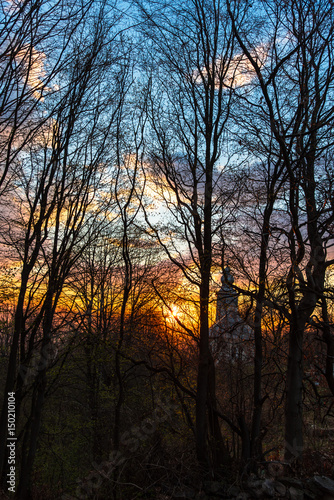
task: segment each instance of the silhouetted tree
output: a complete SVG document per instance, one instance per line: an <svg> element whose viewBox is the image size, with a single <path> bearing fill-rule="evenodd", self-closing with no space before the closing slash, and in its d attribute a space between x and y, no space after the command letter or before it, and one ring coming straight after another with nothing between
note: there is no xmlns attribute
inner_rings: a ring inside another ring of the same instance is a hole
<svg viewBox="0 0 334 500"><path fill-rule="evenodd" d="M102 175L108 175L108 168L115 159L111 149L115 142L116 117L123 100L127 65L122 58L123 52L122 43L116 39L116 26L113 14L108 15L102 7L100 11L94 13L78 26L71 47L71 57L62 69L63 78L57 96L57 107L51 119L47 121L30 143L25 145L25 152L16 160L20 162L20 177L15 180L15 194L12 211L4 211L2 218L2 240L13 249L12 256L21 262L21 277L15 315L14 328L5 387L5 394L1 420L1 464L3 468L6 446L7 418L6 393L16 391L16 417L19 422L21 402L25 394L31 397L30 415L24 429L18 498L28 498L31 493L31 474L34 461L47 383L47 372L50 362L48 354L52 343L53 321L66 279L78 258L99 232L99 222L103 226L104 200L102 190L105 185ZM26 370L34 354L41 358L27 389L26 382ZM105 92L107 74L115 84L112 91ZM95 230L91 232L93 220Z"/></svg>
<svg viewBox="0 0 334 500"><path fill-rule="evenodd" d="M284 186L284 196L281 202L287 214L283 219L284 227L271 223L270 228L278 234L288 250L290 263L283 278L286 302L283 310L290 322L285 421L285 442L287 459L301 458L303 446L302 422L303 348L304 331L311 319L313 312L323 299L326 270L334 261L327 256L327 248L332 235L333 210L332 201L332 184L329 180L332 163L332 145L330 124L333 116L332 93L333 5L329 3L293 0L284 2L274 0L257 2L258 9L252 18L252 6L245 4L241 6L236 2L227 2L235 36L256 77L253 91L247 93L248 112L247 116L251 125L246 127L246 131L255 137L261 147L282 162L286 179ZM250 19L257 29L251 29Z"/></svg>
<svg viewBox="0 0 334 500"><path fill-rule="evenodd" d="M217 469L230 458L220 429L215 391L215 368L209 344L209 307L211 276L214 252L221 223L219 210L218 189L221 177L218 168L224 136L225 126L229 116L231 104L231 86L237 66L231 63L233 54L233 38L229 21L222 2L216 0L204 3L195 0L189 3L165 4L153 10L146 3L141 4L141 11L145 21L146 50L153 54L153 63L145 61L145 66L150 68L151 98L148 108L149 121L153 139L150 156L151 171L154 178L155 188L169 214L168 221L162 222L160 230L150 221L151 227L172 262L181 269L186 279L198 288L200 327L198 342L199 354L196 399L196 443L198 460L205 470Z"/></svg>

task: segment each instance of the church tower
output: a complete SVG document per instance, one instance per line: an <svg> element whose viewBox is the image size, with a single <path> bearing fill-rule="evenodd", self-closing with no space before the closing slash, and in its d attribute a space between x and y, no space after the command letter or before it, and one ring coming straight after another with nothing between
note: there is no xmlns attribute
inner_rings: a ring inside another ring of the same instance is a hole
<svg viewBox="0 0 334 500"><path fill-rule="evenodd" d="M221 281L222 285L217 295L216 316L216 322L219 322L228 313L234 315L238 312L238 295L236 291L233 287L234 278L230 271L230 269L227 265L221 277Z"/></svg>
<svg viewBox="0 0 334 500"><path fill-rule="evenodd" d="M211 347L216 363L218 363L224 359L230 361L240 359L244 361L251 359L252 355L251 342L252 344L252 330L244 321L241 317L238 310L238 293L233 287L234 279L228 266L224 270L221 279L221 287L217 294L216 315L216 319L215 323L210 329Z"/></svg>

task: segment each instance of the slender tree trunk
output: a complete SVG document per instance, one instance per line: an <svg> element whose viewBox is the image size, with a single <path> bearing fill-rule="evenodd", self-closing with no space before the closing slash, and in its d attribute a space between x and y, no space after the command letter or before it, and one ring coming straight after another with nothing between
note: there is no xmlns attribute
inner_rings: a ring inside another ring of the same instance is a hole
<svg viewBox="0 0 334 500"><path fill-rule="evenodd" d="M212 168L208 166L207 171L205 205L204 214L205 219L204 226L203 251L201 258L200 314L200 326L199 359L197 382L196 405L196 442L197 458L204 472L212 474L224 464L228 463L229 459L229 455L222 436L217 412L215 372L215 367L213 358L211 354L209 342L209 307L210 279L212 260L211 254L212 248L212 236L211 232L212 210Z"/></svg>
<svg viewBox="0 0 334 500"><path fill-rule="evenodd" d="M22 272L22 283L15 314L14 325L14 330L10 353L7 371L7 376L5 386L4 396L0 422L0 458L1 480L2 484L6 482L6 463L7 449L6 444L8 424L7 420L8 416L7 399L9 392L13 392L15 388L15 383L17 367L17 360L20 340L24 326L23 309L24 311L24 299L27 285L28 275L26 277ZM18 419L18 414L16 411L16 426ZM19 403L16 400L16 405Z"/></svg>
<svg viewBox="0 0 334 500"><path fill-rule="evenodd" d="M245 466L248 462L249 464L249 460L251 457L251 438L248 426L245 420L245 419L244 415L241 415L238 419L238 423L239 425L241 438L242 446L241 456L242 466Z"/></svg>
<svg viewBox="0 0 334 500"><path fill-rule="evenodd" d="M303 335L304 327L294 322L290 325L289 340L289 351L287 377L287 391L285 413L285 459L291 462L302 459L303 443L303 425L302 412L303 408L302 395L303 371Z"/></svg>
<svg viewBox="0 0 334 500"><path fill-rule="evenodd" d="M262 330L261 326L262 308L262 302L259 297L257 301L255 320L256 322L254 330L254 344L255 346L254 363L253 408L251 438L251 445L250 454L253 459L260 459L262 452L261 431L262 409L262 364L263 360L262 345Z"/></svg>
<svg viewBox="0 0 334 500"><path fill-rule="evenodd" d="M31 485L31 477L35 458L44 402L47 383L47 377L46 373L48 368L46 361L46 353L50 344L53 318L54 305L53 303L55 279L51 275L50 280L51 285L45 300L46 308L43 323L43 339L41 348L39 368L36 377L33 394L30 418L30 423L26 431L27 435L24 440L26 445L22 451L22 461L20 473L20 479L18 489L18 496L19 500L29 500L32 498Z"/></svg>
<svg viewBox="0 0 334 500"><path fill-rule="evenodd" d="M44 402L47 381L45 368L42 371L38 373L36 383L35 382L34 395L32 401L32 413L29 426L27 430L28 434L26 441L25 439L26 445L23 450L22 465L21 464L20 480L18 488L18 500L29 500L33 498L31 488L32 486L31 481L31 477L37 448L37 444Z"/></svg>
<svg viewBox="0 0 334 500"><path fill-rule="evenodd" d="M200 328L199 351L199 360L197 378L196 407L196 448L198 461L203 470L208 471L210 467L208 455L208 438L207 413L208 391L209 361L209 332L207 316L208 300L207 296L205 297L205 290L202 283L200 294Z"/></svg>
<svg viewBox="0 0 334 500"><path fill-rule="evenodd" d="M262 227L259 270L259 287L256 301L256 305L254 321L254 344L255 348L254 359L254 365L253 408L251 436L251 443L250 454L253 459L258 460L262 458L261 424L263 400L262 395L262 365L263 361L262 338L262 321L263 303L265 295L266 281L266 271L268 263L267 252L270 230L270 219L272 212L275 198L273 194L273 188L268 194L268 199L267 206L264 213L264 218Z"/></svg>
<svg viewBox="0 0 334 500"><path fill-rule="evenodd" d="M210 352L209 354L208 387L208 411L209 419L210 441L210 446L211 458L214 471L220 471L230 465L230 457L228 449L222 435L219 419L217 412L216 385L216 377L214 360Z"/></svg>

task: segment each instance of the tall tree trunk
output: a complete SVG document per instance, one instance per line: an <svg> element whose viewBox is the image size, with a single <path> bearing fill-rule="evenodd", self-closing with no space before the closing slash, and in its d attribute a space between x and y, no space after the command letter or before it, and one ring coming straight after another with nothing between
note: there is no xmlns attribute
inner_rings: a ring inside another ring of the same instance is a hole
<svg viewBox="0 0 334 500"><path fill-rule="evenodd" d="M0 422L0 459L1 483L6 483L6 466L7 448L6 443L8 426L7 419L8 408L7 407L7 401L8 393L14 391L15 387L15 381L17 373L17 360L19 349L20 340L24 329L24 319L23 315L24 307L24 299L26 291L29 272L22 272L22 283L16 309L14 323L14 330L10 353L7 371L7 375L5 385L3 404ZM18 407L19 401L16 400L16 426L19 418Z"/></svg>
<svg viewBox="0 0 334 500"><path fill-rule="evenodd" d="M275 190L281 174L280 161L275 166L275 171L272 177L271 184L267 196L267 204L264 213L262 226L260 252L259 269L259 282L254 319L254 344L255 348L254 359L254 374L253 397L253 409L251 435L251 439L250 454L253 459L258 460L262 459L261 423L263 402L262 391L262 365L263 361L262 332L262 324L263 304L265 296L266 284L266 277L268 262L268 258L267 254L270 231L270 221L276 199Z"/></svg>
<svg viewBox="0 0 334 500"><path fill-rule="evenodd" d="M199 351L199 358L197 378L196 407L196 444L197 458L200 465L205 471L209 471L210 467L210 462L208 454L208 429L207 414L208 392L209 362L209 333L207 313L208 304L208 300L202 283L200 294L200 328Z"/></svg>
<svg viewBox="0 0 334 500"><path fill-rule="evenodd" d="M210 283L212 259L212 165L209 159L210 144L208 143L207 147L208 151L206 175L205 196L204 220L203 248L201 256L200 314L200 326L199 359L197 382L196 407L196 441L197 457L200 464L205 472L213 474L215 470L219 469L223 463L227 464L229 457L228 451L224 443L221 433L217 410L215 371L214 361L210 350L209 339L209 305Z"/></svg>
<svg viewBox="0 0 334 500"><path fill-rule="evenodd" d="M217 471L226 470L226 466L230 465L230 455L226 444L222 435L217 409L216 386L216 379L215 366L213 356L209 353L208 387L208 412L209 420L210 442L210 453L214 472Z"/></svg>
<svg viewBox="0 0 334 500"><path fill-rule="evenodd" d="M26 445L23 449L23 454L20 474L20 478L17 495L19 500L28 500L33 499L31 488L32 486L31 479L36 452L43 407L47 382L46 369L44 369L38 373L34 389L34 393L32 401L32 411L29 424L26 432L28 433L25 442Z"/></svg>
<svg viewBox="0 0 334 500"><path fill-rule="evenodd" d="M303 429L302 408L303 404L302 399L303 369L303 337L304 327L298 324L298 322L292 322L289 334L289 351L287 377L287 391L285 411L285 459L290 462L302 459L303 443Z"/></svg>
<svg viewBox="0 0 334 500"><path fill-rule="evenodd" d="M46 355L51 342L51 336L54 308L56 304L53 304L54 290L56 283L56 276L51 274L49 287L45 300L45 312L43 320L43 338L41 347L39 367L36 377L34 385L30 417L24 438L25 445L22 451L22 460L20 474L20 479L18 489L18 496L19 500L29 500L32 498L31 485L31 477L35 458L44 402L47 383L47 377L46 373L48 368L48 363L46 363Z"/></svg>

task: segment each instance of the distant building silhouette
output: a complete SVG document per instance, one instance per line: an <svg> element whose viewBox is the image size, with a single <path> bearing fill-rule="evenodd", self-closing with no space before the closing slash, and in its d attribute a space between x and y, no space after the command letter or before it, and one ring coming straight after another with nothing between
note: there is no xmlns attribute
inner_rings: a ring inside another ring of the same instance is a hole
<svg viewBox="0 0 334 500"><path fill-rule="evenodd" d="M253 334L252 330L241 317L238 310L238 294L233 286L234 279L229 267L225 267L221 280L222 285L217 294L216 321L210 329L210 340L211 348L214 358L217 363L223 360L249 359L253 354L252 344Z"/></svg>

